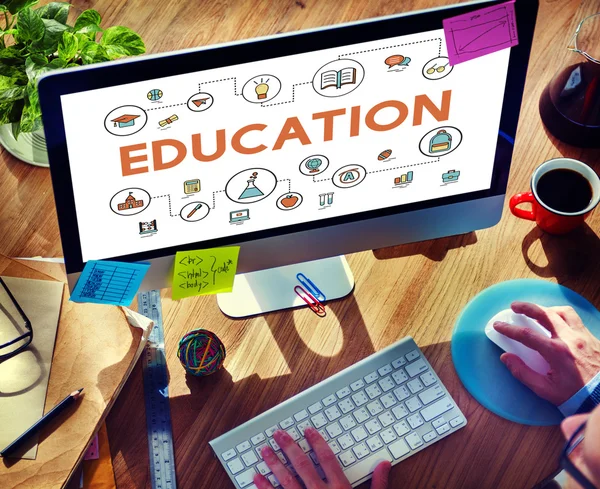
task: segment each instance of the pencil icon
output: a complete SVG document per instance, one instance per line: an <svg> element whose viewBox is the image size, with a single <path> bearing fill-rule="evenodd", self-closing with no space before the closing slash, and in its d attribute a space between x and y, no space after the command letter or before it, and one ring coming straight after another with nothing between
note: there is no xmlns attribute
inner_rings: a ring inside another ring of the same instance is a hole
<svg viewBox="0 0 600 489"><path fill-rule="evenodd" d="M197 210L199 210L202 206L202 204L200 203L187 215L187 219L191 218Z"/></svg>

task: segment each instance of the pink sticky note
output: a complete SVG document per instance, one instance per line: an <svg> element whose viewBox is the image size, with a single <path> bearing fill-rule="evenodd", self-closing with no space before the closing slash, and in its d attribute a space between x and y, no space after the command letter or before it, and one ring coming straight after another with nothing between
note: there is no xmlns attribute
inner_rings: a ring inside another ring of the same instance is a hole
<svg viewBox="0 0 600 489"><path fill-rule="evenodd" d="M84 460L95 460L99 459L99 454L98 435L96 434L86 452L85 457L84 455Z"/></svg>
<svg viewBox="0 0 600 489"><path fill-rule="evenodd" d="M514 7L514 0L505 3L477 10L444 20L443 24L448 52L449 61L451 66L507 48L517 45L518 41Z"/></svg>

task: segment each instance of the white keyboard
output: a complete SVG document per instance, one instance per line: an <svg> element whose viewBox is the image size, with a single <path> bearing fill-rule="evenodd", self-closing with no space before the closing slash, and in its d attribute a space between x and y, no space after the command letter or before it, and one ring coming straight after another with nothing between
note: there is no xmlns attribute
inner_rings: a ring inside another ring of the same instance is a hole
<svg viewBox="0 0 600 489"><path fill-rule="evenodd" d="M466 419L412 338L407 337L366 358L215 439L209 443L237 489L254 489L253 476L257 472L267 477L275 488L281 486L262 458L259 450L268 443L292 473L297 474L272 437L277 429L285 430L312 459L320 476L326 478L303 434L305 429L312 426L318 430L332 448L352 486L356 486L369 479L376 465L384 459L396 464L466 425Z"/></svg>

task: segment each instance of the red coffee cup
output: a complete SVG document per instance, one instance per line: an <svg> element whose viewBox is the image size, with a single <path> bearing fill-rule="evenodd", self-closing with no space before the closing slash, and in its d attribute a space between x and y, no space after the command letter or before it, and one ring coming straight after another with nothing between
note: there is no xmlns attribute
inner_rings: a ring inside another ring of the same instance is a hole
<svg viewBox="0 0 600 489"><path fill-rule="evenodd" d="M600 179L593 169L580 161L568 158L557 158L544 162L534 172L531 179L531 191L516 194L509 200L509 206L512 213L517 217L528 220L535 221L541 229L551 234L564 234L570 232L583 223L600 201ZM565 169L577 172L587 180L592 190L592 197L588 206L577 212L563 212L552 208L541 200L537 191L538 182L544 174L557 169ZM531 210L522 209L517 206L523 203L531 203Z"/></svg>

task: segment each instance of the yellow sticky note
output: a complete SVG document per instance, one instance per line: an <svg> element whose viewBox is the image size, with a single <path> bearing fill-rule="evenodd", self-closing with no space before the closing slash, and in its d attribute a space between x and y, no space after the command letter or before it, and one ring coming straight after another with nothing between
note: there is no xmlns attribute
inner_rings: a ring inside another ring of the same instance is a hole
<svg viewBox="0 0 600 489"><path fill-rule="evenodd" d="M201 250L176 252L172 289L172 299L176 300L193 296L231 292L237 267L240 246L232 246Z"/></svg>

